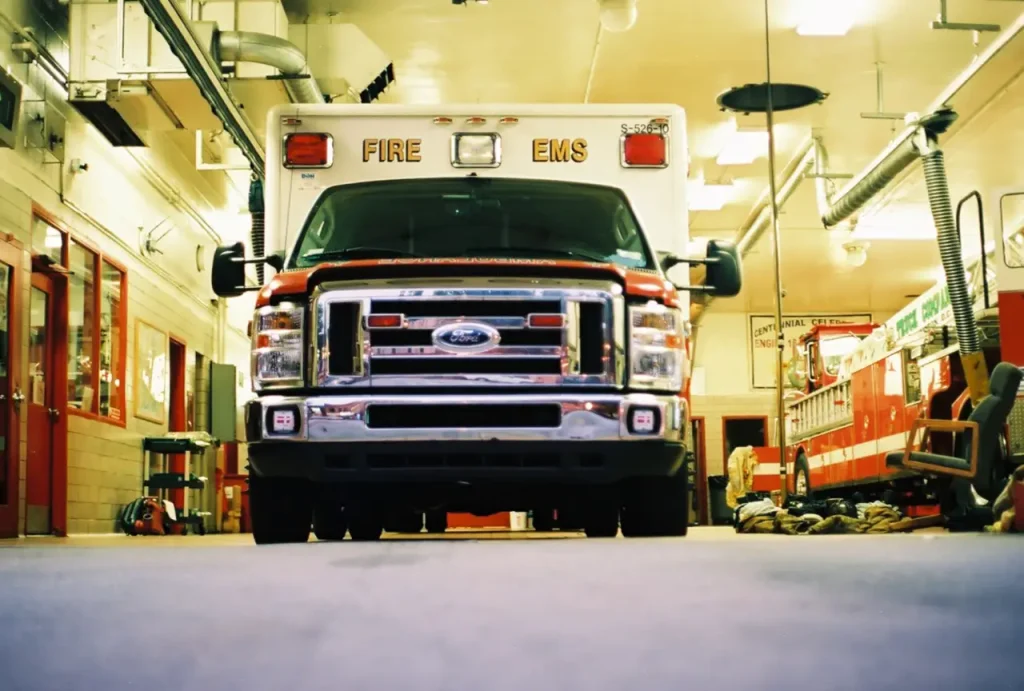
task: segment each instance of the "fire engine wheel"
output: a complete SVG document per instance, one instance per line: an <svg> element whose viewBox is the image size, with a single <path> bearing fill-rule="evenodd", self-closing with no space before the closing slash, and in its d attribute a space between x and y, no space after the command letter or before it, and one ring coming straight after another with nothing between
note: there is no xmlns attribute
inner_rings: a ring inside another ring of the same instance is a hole
<svg viewBox="0 0 1024 691"><path fill-rule="evenodd" d="M323 541L339 541L344 539L347 531L347 517L344 511L344 507L339 504L331 502L321 502L316 505L313 516L313 532L317 539Z"/></svg>
<svg viewBox="0 0 1024 691"><path fill-rule="evenodd" d="M254 541L259 545L281 543L303 543L308 541L313 518L314 498L311 484L305 481L282 478L263 478L250 474L249 483L251 520Z"/></svg>
<svg viewBox="0 0 1024 691"><path fill-rule="evenodd" d="M805 455L802 451L797 454L794 465L794 495L804 497L811 498L812 494L812 490L810 482L810 477L809 464Z"/></svg>
<svg viewBox="0 0 1024 691"><path fill-rule="evenodd" d="M384 530L384 521L381 515L370 507L347 507L349 528L349 533L353 541L376 541L380 539Z"/></svg>
<svg viewBox="0 0 1024 691"><path fill-rule="evenodd" d="M673 477L643 478L630 483L624 494L621 515L621 528L624 537L681 537L687 534L689 519L689 496L686 473L682 470Z"/></svg>

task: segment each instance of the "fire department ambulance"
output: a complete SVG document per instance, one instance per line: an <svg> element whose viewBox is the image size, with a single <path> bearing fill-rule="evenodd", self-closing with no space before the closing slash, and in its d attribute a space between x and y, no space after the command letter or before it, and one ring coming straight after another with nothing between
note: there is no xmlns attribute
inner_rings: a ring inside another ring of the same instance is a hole
<svg viewBox="0 0 1024 691"><path fill-rule="evenodd" d="M318 538L376 540L387 525L419 532L426 513L429 530L444 530L444 512L573 511L591 536L615 536L620 526L626 536L685 535L688 519L684 440L688 417L688 287L676 287L665 274L674 264L705 263L709 273L703 290L730 297L740 290L739 259L731 244L712 241L699 259L682 256L688 246L686 125L682 108L661 105L485 106L290 105L272 111L268 124L266 257L245 260L243 244L217 248L213 290L222 297L258 289L252 329L252 378L256 396L246 408L253 532L257 543L307 541L311 524ZM273 265L278 271L263 287L246 288L245 264Z"/></svg>
<svg viewBox="0 0 1024 691"><path fill-rule="evenodd" d="M905 450L915 419L965 420L973 409L958 349L947 285L941 281L883 324L820 327L802 338L806 379L805 394L789 404L786 411L790 489L799 495L843 496L855 491L878 497L888 490L898 490L897 499L912 504L930 504L935 501L927 478L916 472L887 466L886 455ZM965 267L982 349L990 372L1000 360L1024 368L1024 193L1001 193L988 198L988 227L1000 229L995 238L987 241L982 225L981 246L987 246L987 254ZM992 467L993 476L974 483L980 495L989 500L1002 489L1011 467L1024 462L1024 391L1019 391L1017 405L1011 410L1000 446L1001 462ZM954 434L950 431L931 431L926 451L947 456L954 455ZM779 472L766 466L761 473Z"/></svg>

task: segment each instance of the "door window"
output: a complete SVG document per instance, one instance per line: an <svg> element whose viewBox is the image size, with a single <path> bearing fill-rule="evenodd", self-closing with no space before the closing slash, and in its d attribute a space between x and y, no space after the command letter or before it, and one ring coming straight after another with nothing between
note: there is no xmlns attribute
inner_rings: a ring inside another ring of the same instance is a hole
<svg viewBox="0 0 1024 691"><path fill-rule="evenodd" d="M38 288L33 287L31 292L30 313L29 381L29 401L36 405L47 405L46 394L46 382L49 368L47 342L47 328L48 294Z"/></svg>

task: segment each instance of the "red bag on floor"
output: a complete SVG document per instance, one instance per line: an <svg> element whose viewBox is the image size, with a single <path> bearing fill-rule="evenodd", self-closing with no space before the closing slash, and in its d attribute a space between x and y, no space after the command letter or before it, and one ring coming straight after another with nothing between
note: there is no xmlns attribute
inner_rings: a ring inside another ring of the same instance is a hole
<svg viewBox="0 0 1024 691"><path fill-rule="evenodd" d="M136 535L166 535L165 523L166 511L162 501L154 497L144 497L142 509L137 515L134 525Z"/></svg>

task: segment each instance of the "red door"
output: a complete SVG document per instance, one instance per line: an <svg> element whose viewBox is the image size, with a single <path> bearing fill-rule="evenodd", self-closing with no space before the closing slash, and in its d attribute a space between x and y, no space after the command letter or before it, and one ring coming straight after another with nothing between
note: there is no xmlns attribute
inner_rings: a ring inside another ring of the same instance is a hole
<svg viewBox="0 0 1024 691"><path fill-rule="evenodd" d="M19 315L21 305L19 287L20 283L21 251L8 243L0 242L0 538L16 537L18 533L19 478L17 406L15 402L22 396L19 386L20 351L19 325Z"/></svg>
<svg viewBox="0 0 1024 691"><path fill-rule="evenodd" d="M28 426L26 482L26 534L51 534L53 530L53 450L54 426L58 419L59 412L54 406L54 397L53 284L49 277L33 273L29 307L29 367L25 406Z"/></svg>

